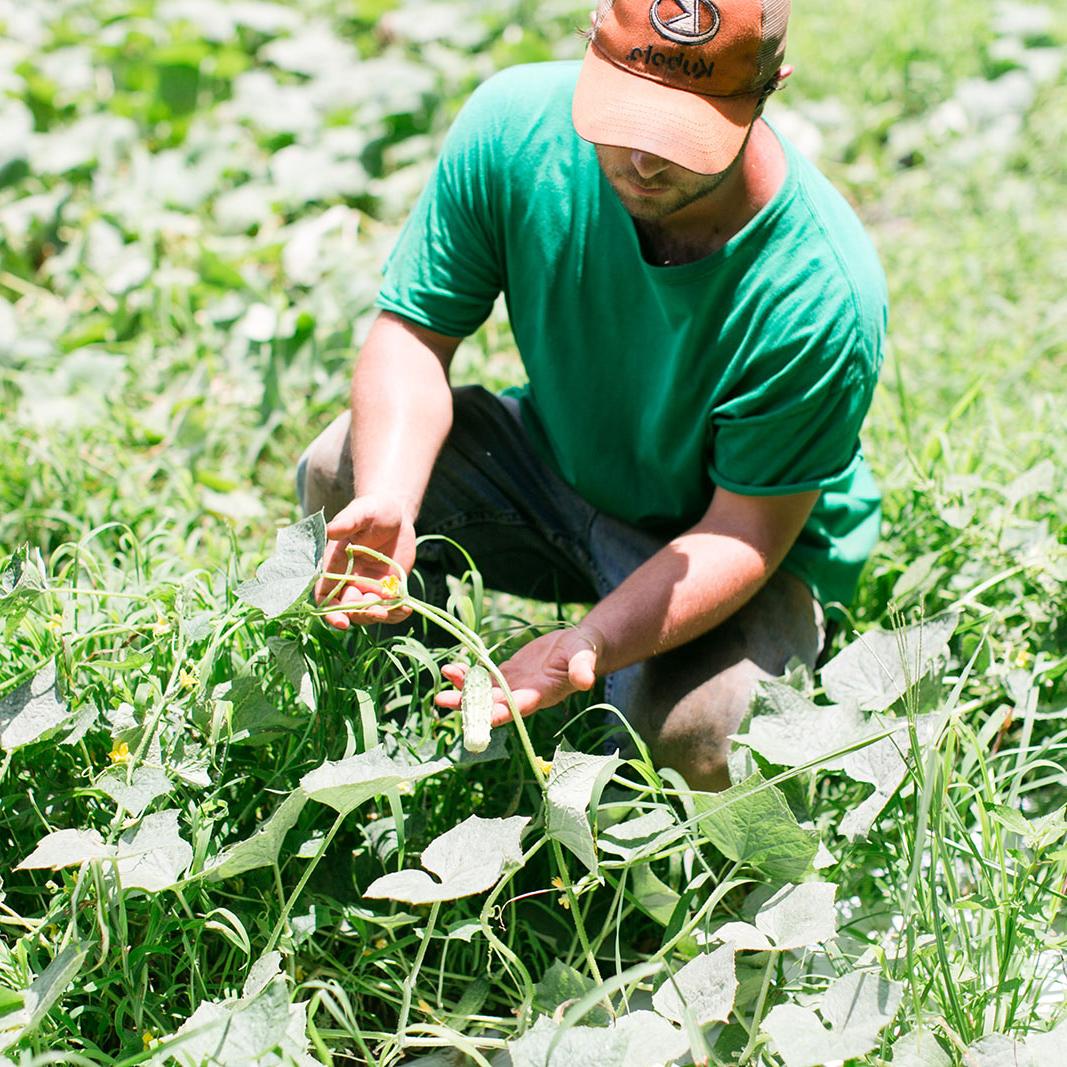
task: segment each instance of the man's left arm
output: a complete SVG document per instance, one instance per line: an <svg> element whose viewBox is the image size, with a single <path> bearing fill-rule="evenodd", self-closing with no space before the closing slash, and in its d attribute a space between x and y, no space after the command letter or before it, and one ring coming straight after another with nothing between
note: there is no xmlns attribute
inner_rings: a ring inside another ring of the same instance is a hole
<svg viewBox="0 0 1067 1067"><path fill-rule="evenodd" d="M573 692L591 690L597 678L686 643L720 624L753 597L778 567L799 534L819 496L819 490L780 496L743 496L718 487L707 512L698 523L668 543L590 611L577 627L548 634L532 641L501 667L522 715L555 705ZM498 690L493 722L495 726L511 718ZM453 691L439 694L439 706L458 707L460 693ZM448 679L461 688L464 668L453 666L443 671Z"/></svg>

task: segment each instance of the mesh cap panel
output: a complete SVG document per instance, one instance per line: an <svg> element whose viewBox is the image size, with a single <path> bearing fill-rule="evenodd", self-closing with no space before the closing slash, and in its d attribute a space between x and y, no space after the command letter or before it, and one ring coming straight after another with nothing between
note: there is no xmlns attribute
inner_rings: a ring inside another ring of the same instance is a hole
<svg viewBox="0 0 1067 1067"><path fill-rule="evenodd" d="M776 72L783 56L787 24L790 12L790 0L764 0L762 23L762 43L757 55L757 63L760 81L765 82Z"/></svg>

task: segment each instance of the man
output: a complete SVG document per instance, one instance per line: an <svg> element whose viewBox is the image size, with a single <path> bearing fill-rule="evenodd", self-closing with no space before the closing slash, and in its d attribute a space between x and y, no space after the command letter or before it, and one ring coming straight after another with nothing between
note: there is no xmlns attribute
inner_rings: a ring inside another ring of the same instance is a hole
<svg viewBox="0 0 1067 1067"><path fill-rule="evenodd" d="M697 789L723 788L729 742L760 678L779 674L794 655L813 665L824 638L822 604L848 600L877 534L880 502L857 442L879 369L886 317L885 281L871 245L845 201L761 116L765 101L782 79L788 0L616 0L596 12L585 61L512 67L478 88L454 124L435 172L390 256L375 321L353 372L352 407L309 448L299 468L303 506L330 514L328 564L344 571L346 544L366 544L412 567L416 532L447 535L468 548L489 586L523 594L597 603L577 626L535 639L501 667L524 715L606 680L606 695L642 734L658 764L675 767ZM512 397L449 387L448 368L457 344L483 322L501 289L530 382ZM400 621L406 613L379 603L381 567L363 564L328 618L337 626ZM419 568L433 597L442 598L448 548L436 539L419 548ZM463 668L445 671L457 689L438 695L441 707L458 707ZM508 719L500 701L493 723Z"/></svg>

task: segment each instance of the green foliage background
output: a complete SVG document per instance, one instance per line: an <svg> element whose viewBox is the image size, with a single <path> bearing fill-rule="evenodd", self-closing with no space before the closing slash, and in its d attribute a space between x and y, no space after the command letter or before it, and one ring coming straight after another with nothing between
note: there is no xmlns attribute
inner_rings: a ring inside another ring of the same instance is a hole
<svg viewBox="0 0 1067 1067"><path fill-rule="evenodd" d="M40 550L54 592L16 604L5 585L0 700L55 658L70 709L84 729L4 752L0 833L5 849L0 986L22 991L67 944L86 943L89 961L52 1010L9 1053L82 1055L94 1062L134 1063L203 1004L236 996L331 821L320 806L302 811L276 870L155 895L115 896L93 864L61 872L13 870L50 830L89 827L114 835L131 823L98 788L129 706L133 751L157 717L171 796L198 870L225 845L247 838L309 769L380 737L406 751L444 751L458 731L431 711L425 649L338 638L307 617L267 622L237 605L232 591L270 551L274 528L297 518L291 475L299 452L345 403L350 365L371 318L379 266L455 112L477 82L506 64L581 55L585 7L568 2L400 5L388 0L320 0L296 4L105 0L0 1L0 555ZM751 972L740 1015L706 1035L715 1057L782 1062L758 1032L759 1010L814 993L864 959L907 988L902 1009L867 1062L879 1062L899 1035L929 1025L952 1061L987 1035L1049 1030L1064 1008L1064 859L1055 841L1036 849L1001 807L1032 820L1055 814L1064 801L1067 458L1067 212L1067 16L1051 6L836 2L794 10L789 57L798 70L769 109L853 201L880 249L891 285L891 343L864 447L886 491L886 528L850 620L858 630L961 610L943 685L909 693L898 715L952 706L953 727L865 840L844 843L833 830L867 792L848 778L797 774L784 784L792 809L810 817L835 856L840 944ZM522 1023L504 957L481 938L422 938L426 913L361 898L372 877L403 864L470 811L490 818L535 810L536 775L515 744L509 760L456 771L350 819L305 887L281 941L289 1000L310 1003L310 1054L325 1062L397 1062L405 1051L396 1029L406 995L421 1023L472 1036L490 1056ZM673 929L625 879L651 874L679 899L695 874L678 852L577 890L605 972L672 954ZM560 959L592 981L570 911L560 906L546 849L520 873L492 922L536 982ZM502 311L460 350L458 378L504 386L522 373ZM606 793L598 819L603 827L630 810L680 810L674 786L641 764L625 771L646 791ZM523 639L522 619L551 622L555 609L490 600L481 631L490 642ZM316 696L312 713L264 640L296 641ZM697 911L730 867L704 838L689 842L715 875L689 902ZM533 719L533 745L547 760L565 719L557 712ZM570 743L596 752L597 732L591 716L566 724ZM480 916L479 898L441 915L450 933ZM714 920L742 914L741 888L718 900ZM230 681L241 696L219 712Z"/></svg>

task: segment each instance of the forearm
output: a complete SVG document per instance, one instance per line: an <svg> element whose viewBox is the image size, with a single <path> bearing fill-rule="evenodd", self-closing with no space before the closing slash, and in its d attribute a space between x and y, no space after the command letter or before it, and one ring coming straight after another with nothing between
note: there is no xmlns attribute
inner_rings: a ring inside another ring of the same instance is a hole
<svg viewBox="0 0 1067 1067"><path fill-rule="evenodd" d="M597 644L597 674L604 675L687 643L723 622L757 592L774 570L755 546L733 537L693 529L677 537L647 561L587 615L580 626Z"/></svg>
<svg viewBox="0 0 1067 1067"><path fill-rule="evenodd" d="M755 595L784 559L819 498L818 490L777 497L745 497L719 488L705 516L693 527L677 537L636 570L620 586L594 608L580 626L598 646L597 673L603 675L687 643L723 622Z"/></svg>
<svg viewBox="0 0 1067 1067"><path fill-rule="evenodd" d="M383 316L376 322L361 351L353 375L351 392L353 473L357 496L378 495L402 499L412 518L416 517L435 461L452 424L452 402L446 367L451 352L430 344L397 319Z"/></svg>

